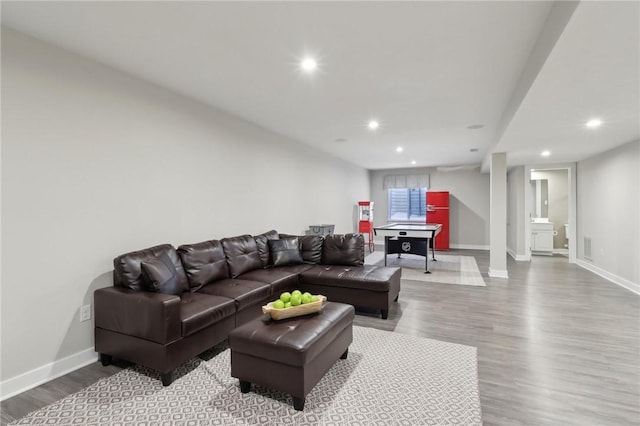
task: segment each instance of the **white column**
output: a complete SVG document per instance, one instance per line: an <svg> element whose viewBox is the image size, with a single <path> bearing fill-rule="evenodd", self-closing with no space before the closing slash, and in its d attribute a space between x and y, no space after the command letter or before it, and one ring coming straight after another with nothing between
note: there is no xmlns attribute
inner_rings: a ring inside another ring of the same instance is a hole
<svg viewBox="0 0 640 426"><path fill-rule="evenodd" d="M491 155L490 176L490 264L488 273L490 277L508 278L507 261L507 184L506 153L494 153Z"/></svg>

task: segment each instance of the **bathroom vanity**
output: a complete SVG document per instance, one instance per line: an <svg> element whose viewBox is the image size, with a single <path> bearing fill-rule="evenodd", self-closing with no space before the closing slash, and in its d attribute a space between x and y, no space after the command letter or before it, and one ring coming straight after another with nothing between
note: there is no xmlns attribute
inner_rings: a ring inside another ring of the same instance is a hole
<svg viewBox="0 0 640 426"><path fill-rule="evenodd" d="M552 255L553 249L554 225L552 222L538 220L534 219L531 223L531 248L532 254L539 254Z"/></svg>

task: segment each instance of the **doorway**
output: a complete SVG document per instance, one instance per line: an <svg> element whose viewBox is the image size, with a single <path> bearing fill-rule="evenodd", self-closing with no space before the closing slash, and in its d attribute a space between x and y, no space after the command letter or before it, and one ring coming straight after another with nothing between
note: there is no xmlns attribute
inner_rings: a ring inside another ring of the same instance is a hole
<svg viewBox="0 0 640 426"><path fill-rule="evenodd" d="M576 251L575 228L576 224L576 180L575 163L569 164L537 166L527 166L525 170L525 235L526 247L530 248L530 255L559 255L566 256L571 263L575 263Z"/></svg>

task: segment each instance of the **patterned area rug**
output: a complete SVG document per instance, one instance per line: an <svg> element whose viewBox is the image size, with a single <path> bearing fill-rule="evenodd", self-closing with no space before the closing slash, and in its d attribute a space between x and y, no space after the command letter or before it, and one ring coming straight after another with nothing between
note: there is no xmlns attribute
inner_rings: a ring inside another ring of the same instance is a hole
<svg viewBox="0 0 640 426"><path fill-rule="evenodd" d="M434 262L430 256L429 261L429 266L430 274L425 274L425 257L411 254L404 254L399 259L396 254L390 254L387 258L387 266L398 266L402 267L402 278L410 280L476 286L486 286L486 285L477 265L475 258L471 256L447 255L436 252L436 261ZM384 265L384 251L376 251L366 256L365 260L365 264L376 265Z"/></svg>
<svg viewBox="0 0 640 426"><path fill-rule="evenodd" d="M230 352L222 347L207 360L194 359L180 369L179 376L170 387L163 387L155 373L143 368L125 369L53 404L12 423L18 425L38 424L57 425L66 424L89 425L402 425L482 425L477 378L477 348L367 328L354 326L354 339L346 360L338 360L334 366L307 396L304 411L300 412L293 409L290 396L253 385L250 393L241 394L237 380L230 377Z"/></svg>

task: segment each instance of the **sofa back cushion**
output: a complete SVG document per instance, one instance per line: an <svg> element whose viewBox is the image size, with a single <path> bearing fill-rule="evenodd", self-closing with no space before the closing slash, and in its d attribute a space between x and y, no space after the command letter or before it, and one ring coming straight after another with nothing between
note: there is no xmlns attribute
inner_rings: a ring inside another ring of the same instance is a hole
<svg viewBox="0 0 640 426"><path fill-rule="evenodd" d="M322 259L322 249L324 237L319 235L311 235L297 236L285 234L280 234L280 238L284 239L291 238L298 238L299 247L303 260L306 263L320 264Z"/></svg>
<svg viewBox="0 0 640 426"><path fill-rule="evenodd" d="M143 290L144 286L141 263L145 261L149 261L164 254L168 257L175 267L178 284L188 291L189 286L185 272L174 247L169 244L164 244L120 255L114 259L114 285L117 287L123 287L135 290Z"/></svg>
<svg viewBox="0 0 640 426"><path fill-rule="evenodd" d="M164 252L158 256L146 261L141 262L141 268L143 279L143 286L145 290L153 292L176 295L181 296L185 290L180 283L177 275L177 271L171 260Z"/></svg>
<svg viewBox="0 0 640 426"><path fill-rule="evenodd" d="M238 237L225 238L221 240L231 277L235 278L242 274L262 267L261 260L258 251L255 239L250 235L236 236Z"/></svg>
<svg viewBox="0 0 640 426"><path fill-rule="evenodd" d="M279 240L279 235L276 230L272 230L267 232L254 236L256 243L262 267L264 268L268 266L270 261L270 251L268 241L271 240Z"/></svg>
<svg viewBox="0 0 640 426"><path fill-rule="evenodd" d="M194 244L182 245L177 250L179 256L184 266L189 283L192 292L216 281L229 278L229 270L223 248L221 242L216 240L211 240Z"/></svg>
<svg viewBox="0 0 640 426"><path fill-rule="evenodd" d="M364 264L364 238L362 234L347 234L343 235L333 234L325 236L322 251L322 264L333 265L337 265L360 266Z"/></svg>

